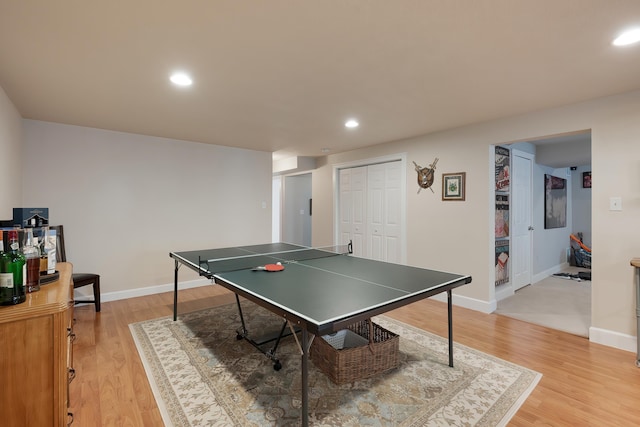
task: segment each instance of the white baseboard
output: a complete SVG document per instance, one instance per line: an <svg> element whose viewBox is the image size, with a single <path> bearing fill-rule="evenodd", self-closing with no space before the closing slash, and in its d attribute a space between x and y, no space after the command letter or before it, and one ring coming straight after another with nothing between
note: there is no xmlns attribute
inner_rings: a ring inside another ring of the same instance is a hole
<svg viewBox="0 0 640 427"><path fill-rule="evenodd" d="M501 285L496 287L495 293L496 307L497 309L497 301L500 301L511 296L515 295L515 292L512 285L508 285L504 284L506 285Z"/></svg>
<svg viewBox="0 0 640 427"><path fill-rule="evenodd" d="M637 352L637 337L599 328L590 327L589 332L589 341L611 347L632 352Z"/></svg>
<svg viewBox="0 0 640 427"><path fill-rule="evenodd" d="M591 327L589 330L589 341L595 343L622 350L637 353L637 337L599 328ZM453 303L454 305L470 309L488 314L493 312L497 309L497 304L496 300L488 302L453 294ZM447 298L446 293L441 293L430 298L447 303Z"/></svg>
<svg viewBox="0 0 640 427"><path fill-rule="evenodd" d="M595 343L631 352L637 352L637 337L599 328L591 327L589 330L589 341ZM130 290L105 293L101 294L101 302L107 302L173 291L174 287L173 283L134 289ZM497 301L495 300L488 302L459 295L453 293L453 302L454 305L488 314L494 312L497 307ZM187 289L210 285L211 281L207 279L201 278L195 280L180 282L179 289ZM447 297L446 293L441 293L430 298L439 301L447 303ZM83 295L80 289L75 293L80 299ZM86 294L86 296L91 296L91 294Z"/></svg>
<svg viewBox="0 0 640 427"><path fill-rule="evenodd" d="M550 276L554 274L562 271L569 267L569 263L565 262L566 263L559 264L551 268L537 274L533 275L531 279L531 283L533 284L545 279Z"/></svg>
<svg viewBox="0 0 640 427"><path fill-rule="evenodd" d="M175 284L171 283L123 291L110 292L101 294L101 302L107 302L156 294L166 292L172 292ZM472 298L453 294L453 304L459 306L477 311L488 313L495 311L497 303L494 301L490 303ZM211 284L211 282L207 279L202 278L190 281L179 282L179 290L194 288ZM447 299L446 292L431 297L433 299L447 303ZM91 297L90 293L84 294L81 289L75 292L76 296L81 298L84 296Z"/></svg>
<svg viewBox="0 0 640 427"><path fill-rule="evenodd" d="M128 290L104 293L101 293L101 302L107 302L137 297L150 295L167 292L172 292L174 289L174 283L159 285ZM179 283L179 289L181 290L199 287L211 284L210 280L203 278L193 280L180 282ZM75 290L75 296L80 299L85 296L91 297L91 293L83 293L81 289Z"/></svg>
<svg viewBox="0 0 640 427"><path fill-rule="evenodd" d="M488 314L496 310L497 306L497 301L488 302L464 296L458 295L454 293L452 302L454 305ZM447 303L447 296L446 292L444 292L431 297L431 299Z"/></svg>

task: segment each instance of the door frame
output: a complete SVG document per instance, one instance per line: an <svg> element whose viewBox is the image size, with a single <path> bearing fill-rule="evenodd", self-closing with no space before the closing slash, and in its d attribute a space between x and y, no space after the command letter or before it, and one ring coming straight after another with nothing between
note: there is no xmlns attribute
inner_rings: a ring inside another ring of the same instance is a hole
<svg viewBox="0 0 640 427"><path fill-rule="evenodd" d="M391 162L400 161L400 174L405 178L401 180L401 229L400 234L402 242L400 250L400 259L402 264L406 264L407 260L407 235L406 231L407 215L407 195L406 190L407 174L406 163L407 153L397 153L379 157L357 160L334 164L332 173L333 181L333 236L334 246L340 243L339 228L340 208L339 201L340 197L339 180L339 171L342 169L359 167Z"/></svg>

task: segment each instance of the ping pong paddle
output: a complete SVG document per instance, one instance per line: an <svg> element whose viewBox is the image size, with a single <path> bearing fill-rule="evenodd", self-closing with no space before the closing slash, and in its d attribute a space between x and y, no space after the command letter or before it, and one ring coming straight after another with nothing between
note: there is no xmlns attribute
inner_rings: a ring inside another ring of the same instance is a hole
<svg viewBox="0 0 640 427"><path fill-rule="evenodd" d="M284 266L282 264L278 263L279 264L267 264L263 266L259 266L252 269L254 271L264 271L273 272L280 271L284 270Z"/></svg>

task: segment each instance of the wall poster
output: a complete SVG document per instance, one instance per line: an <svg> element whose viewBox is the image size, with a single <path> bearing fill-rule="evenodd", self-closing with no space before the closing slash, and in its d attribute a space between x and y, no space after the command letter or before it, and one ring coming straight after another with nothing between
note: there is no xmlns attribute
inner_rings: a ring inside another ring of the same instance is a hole
<svg viewBox="0 0 640 427"><path fill-rule="evenodd" d="M495 286L509 283L510 279L509 274L509 253L510 249L509 234L509 202L510 180L510 149L497 146L495 148L495 255Z"/></svg>
<svg viewBox="0 0 640 427"><path fill-rule="evenodd" d="M510 153L509 149L502 147L495 147L495 191L507 192L509 191L510 179Z"/></svg>
<svg viewBox="0 0 640 427"><path fill-rule="evenodd" d="M567 207L567 190L566 179L561 178L551 175L545 174L545 229L560 228L566 227Z"/></svg>
<svg viewBox="0 0 640 427"><path fill-rule="evenodd" d="M508 263L509 259L509 240L497 240L495 243L495 284L496 286L508 283L509 281L509 267Z"/></svg>
<svg viewBox="0 0 640 427"><path fill-rule="evenodd" d="M502 194L496 194L495 213L495 237L500 238L509 237L509 196Z"/></svg>

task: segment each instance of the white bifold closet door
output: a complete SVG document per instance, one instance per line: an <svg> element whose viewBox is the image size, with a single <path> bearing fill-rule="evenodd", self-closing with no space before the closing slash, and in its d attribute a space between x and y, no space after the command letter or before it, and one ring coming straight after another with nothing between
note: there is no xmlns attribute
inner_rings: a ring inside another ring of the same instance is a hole
<svg viewBox="0 0 640 427"><path fill-rule="evenodd" d="M351 240L353 244L354 255L379 260L393 262L401 262L401 205L402 201L401 188L401 163L396 161L379 164L343 169L339 173L340 204L339 213L340 234L343 245Z"/></svg>

